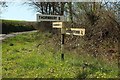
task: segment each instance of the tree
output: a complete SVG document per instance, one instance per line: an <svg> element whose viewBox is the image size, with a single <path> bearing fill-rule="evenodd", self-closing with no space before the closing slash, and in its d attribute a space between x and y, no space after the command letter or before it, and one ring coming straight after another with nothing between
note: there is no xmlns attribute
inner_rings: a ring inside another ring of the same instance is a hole
<svg viewBox="0 0 120 80"><path fill-rule="evenodd" d="M2 14L3 9L7 7L8 7L7 2L3 1L0 1L0 14ZM1 17L1 16L0 15L0 17Z"/></svg>
<svg viewBox="0 0 120 80"><path fill-rule="evenodd" d="M31 1L29 3L27 2L25 3L30 4L28 5L35 7L33 8L37 10L36 11L42 14L46 14L59 15L63 15L64 13L64 7L66 3L64 2L36 2L32 0L28 0Z"/></svg>
<svg viewBox="0 0 120 80"><path fill-rule="evenodd" d="M117 16L116 14L117 8L114 7L117 7L117 2L111 2L113 3L109 2L91 2L83 3L85 2L81 2L79 3L74 3L76 4L75 8L76 6L75 10L76 8L76 12L74 16L77 19L73 20L76 22L80 22L79 24L83 26L85 26L86 30L86 32L87 30L89 34L86 34L88 38L92 39L92 38L96 38L93 36L97 35L95 36L98 36L98 33L101 39L100 40L105 37L103 37L104 35L102 34L105 34L105 30L109 31L110 36L111 34L113 38L114 36L115 38L114 34L113 36L112 33L110 33L112 30L116 30L113 32L117 33L116 36L117 38L118 27L119 23L118 24L116 17L117 19L116 15ZM95 39L100 39L98 38L96 37L97 38ZM107 34L106 36L108 36Z"/></svg>
<svg viewBox="0 0 120 80"><path fill-rule="evenodd" d="M107 33L109 29L110 32L109 33L113 30L118 30L119 24L116 18L117 18L116 16L119 5L118 2L111 2L104 0L101 2L76 2L78 3L72 2L36 2L32 0L30 0L30 1L29 5L33 7L38 11L36 12L38 12L42 14L60 15L68 16L67 15L69 14L69 18L72 23L74 23L78 24L78 25L83 27L86 28L86 33L90 33L85 35L90 39L95 38L100 40L103 39L106 36L104 35L108 36L109 35L105 34L107 29ZM100 37L101 39L100 39L96 37ZM109 28L106 26L110 26ZM118 35L116 34L113 35L114 38L114 35ZM113 33L109 34L112 35L112 34Z"/></svg>
<svg viewBox="0 0 120 80"><path fill-rule="evenodd" d="M8 3L4 1L0 1L0 6L3 7L8 7L7 4Z"/></svg>

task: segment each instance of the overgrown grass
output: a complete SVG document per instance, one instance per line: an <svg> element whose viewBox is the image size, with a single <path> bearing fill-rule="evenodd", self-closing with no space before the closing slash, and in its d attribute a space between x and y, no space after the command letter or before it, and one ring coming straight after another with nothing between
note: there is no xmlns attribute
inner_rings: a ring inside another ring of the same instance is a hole
<svg viewBox="0 0 120 80"><path fill-rule="evenodd" d="M60 51L60 50L55 49L54 44L49 41L53 39L51 33L45 33L39 32L41 33L32 33L19 35L15 37L4 40L3 39L2 48L2 77L5 78L116 78L118 73L118 68L116 63L109 64L103 60L92 57L94 56L89 55L85 52L81 52L82 55L77 54L73 53L75 52L65 51L65 59L63 62L60 57L61 56Z"/></svg>

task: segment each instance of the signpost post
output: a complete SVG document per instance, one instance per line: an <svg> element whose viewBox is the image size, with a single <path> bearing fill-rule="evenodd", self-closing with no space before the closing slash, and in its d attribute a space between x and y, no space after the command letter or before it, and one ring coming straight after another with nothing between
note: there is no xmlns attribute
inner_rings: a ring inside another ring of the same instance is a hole
<svg viewBox="0 0 120 80"><path fill-rule="evenodd" d="M69 35L73 34L72 35L80 36L84 36L85 34L85 29L83 28L68 28L64 26L63 27L63 22L53 22L53 28L60 28L61 30L61 60L64 60L64 40L65 34Z"/></svg>

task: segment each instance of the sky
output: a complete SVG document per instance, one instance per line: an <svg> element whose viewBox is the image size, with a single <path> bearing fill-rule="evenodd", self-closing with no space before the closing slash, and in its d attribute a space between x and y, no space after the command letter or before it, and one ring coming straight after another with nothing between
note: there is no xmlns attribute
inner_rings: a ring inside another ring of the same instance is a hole
<svg viewBox="0 0 120 80"><path fill-rule="evenodd" d="M2 19L13 20L18 20L31 21L36 21L36 14L35 10L31 9L31 7L27 5L23 5L22 2L27 0L20 0L22 1L18 0L20 1L15 1L9 4L8 3L8 7L3 9L2 12L2 14L0 14L0 18ZM8 1L10 0L6 0ZM120 1L120 0L117 0L119 1Z"/></svg>
<svg viewBox="0 0 120 80"><path fill-rule="evenodd" d="M3 9L2 11L1 18L1 19L14 20L18 20L31 21L36 21L36 12L32 9L31 8L31 7L27 5L23 5L22 2L15 2L8 4L8 7Z"/></svg>

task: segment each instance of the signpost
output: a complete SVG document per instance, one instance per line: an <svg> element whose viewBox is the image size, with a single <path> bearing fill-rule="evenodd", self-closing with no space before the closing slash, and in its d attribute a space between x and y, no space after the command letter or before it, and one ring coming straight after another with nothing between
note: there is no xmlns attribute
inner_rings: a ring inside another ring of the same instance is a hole
<svg viewBox="0 0 120 80"><path fill-rule="evenodd" d="M35 15L37 16L37 22L46 21L56 21L52 23L53 28L56 28L61 29L61 59L64 60L64 51L63 53L64 49L64 40L65 34L68 35L73 35L80 36L84 36L85 34L85 29L83 28L70 28L70 25L68 22L67 25L66 24L65 26L63 21L65 20L64 16L56 15L46 15L39 14ZM67 28L68 26L69 28Z"/></svg>
<svg viewBox="0 0 120 80"><path fill-rule="evenodd" d="M53 28L62 28L62 22L53 22Z"/></svg>
<svg viewBox="0 0 120 80"><path fill-rule="evenodd" d="M61 28L62 31L60 32L63 33L70 35L72 34L73 35L80 36L84 36L85 34L85 29L83 28L68 28L64 26L66 25L63 25L63 22L53 22L52 26L53 24L53 28ZM63 32L63 30L64 30L64 31Z"/></svg>
<svg viewBox="0 0 120 80"><path fill-rule="evenodd" d="M48 15L36 14L37 18L38 23L39 22L44 21L64 21L64 16L56 15Z"/></svg>
<svg viewBox="0 0 120 80"><path fill-rule="evenodd" d="M63 22L53 22L53 28L57 28L61 29L61 59L64 60L64 40L65 34L70 35L83 36L85 35L85 29L83 28L67 28L64 24L63 26Z"/></svg>
<svg viewBox="0 0 120 80"><path fill-rule="evenodd" d="M85 34L85 29L83 28L73 28L67 29L66 27L66 34L71 35L72 34L73 35L80 36L84 36ZM67 30L71 31L72 32L67 32Z"/></svg>

